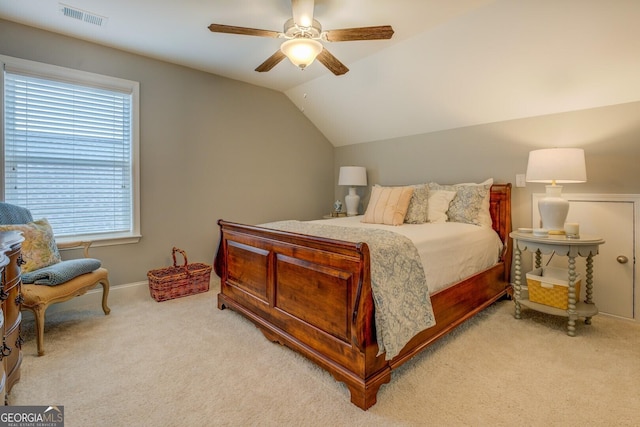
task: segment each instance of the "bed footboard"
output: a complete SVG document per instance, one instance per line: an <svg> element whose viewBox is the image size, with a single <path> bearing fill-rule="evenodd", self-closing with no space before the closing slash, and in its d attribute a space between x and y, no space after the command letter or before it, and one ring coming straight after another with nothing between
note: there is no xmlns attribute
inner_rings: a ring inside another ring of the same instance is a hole
<svg viewBox="0 0 640 427"><path fill-rule="evenodd" d="M220 246L215 262L215 271L221 278L221 290L218 296L218 307L222 309L227 307L240 312L260 328L268 339L293 348L330 372L337 379L345 383L350 390L352 402L365 410L375 403L378 388L390 380L390 369L383 356L375 357L378 349L375 337L373 309L369 275L369 251L365 243L352 243L261 228L221 221L219 223L221 234Z"/></svg>

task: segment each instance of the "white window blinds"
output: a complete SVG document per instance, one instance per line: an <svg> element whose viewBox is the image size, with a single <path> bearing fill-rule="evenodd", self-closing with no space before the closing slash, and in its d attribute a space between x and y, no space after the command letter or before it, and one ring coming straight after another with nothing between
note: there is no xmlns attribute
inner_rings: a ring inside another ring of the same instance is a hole
<svg viewBox="0 0 640 427"><path fill-rule="evenodd" d="M47 217L57 236L67 236L133 233L132 152L132 93L86 85L4 69L4 155L5 201L30 209L35 219Z"/></svg>

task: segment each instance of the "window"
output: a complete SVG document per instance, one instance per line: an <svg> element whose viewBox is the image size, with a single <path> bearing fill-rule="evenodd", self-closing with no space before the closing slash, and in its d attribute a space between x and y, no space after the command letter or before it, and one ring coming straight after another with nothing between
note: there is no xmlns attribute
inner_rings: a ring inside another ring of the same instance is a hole
<svg viewBox="0 0 640 427"><path fill-rule="evenodd" d="M2 88L3 100L3 201L29 208L36 219L45 217L49 220L58 239L76 240L80 238L96 240L103 244L123 240L127 242L137 241L139 237L138 176L138 83L49 65L0 56L4 69Z"/></svg>

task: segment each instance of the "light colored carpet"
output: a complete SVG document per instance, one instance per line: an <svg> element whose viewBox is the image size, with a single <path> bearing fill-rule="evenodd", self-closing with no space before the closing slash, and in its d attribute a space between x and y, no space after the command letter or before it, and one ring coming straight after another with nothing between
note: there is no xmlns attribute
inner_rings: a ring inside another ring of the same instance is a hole
<svg viewBox="0 0 640 427"><path fill-rule="evenodd" d="M112 307L112 315L104 316L99 307L56 313L48 317L45 338L47 355L37 358L32 322L23 323L24 355L21 380L14 387L8 402L12 405L64 405L66 426L409 426L631 426L640 424L640 324L597 315L589 327L580 322L574 339L564 334L566 319L525 310L521 320L514 319L512 301L499 302L393 373L392 382L379 390L377 404L365 412L351 404L346 387L293 351L265 339L258 329L235 312L216 308L217 281L213 280L209 293L158 303L150 298Z"/></svg>

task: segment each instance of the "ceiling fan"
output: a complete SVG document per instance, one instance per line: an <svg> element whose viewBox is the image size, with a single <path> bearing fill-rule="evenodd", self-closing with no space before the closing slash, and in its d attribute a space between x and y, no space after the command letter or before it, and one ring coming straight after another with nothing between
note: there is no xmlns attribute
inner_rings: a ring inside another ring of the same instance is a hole
<svg viewBox="0 0 640 427"><path fill-rule="evenodd" d="M323 31L319 22L313 18L314 6L314 0L291 0L293 18L286 21L283 32L225 25L213 23L208 27L210 31L220 33L235 34L286 39L278 50L254 70L260 72L269 71L286 57L295 65L304 70L309 65L316 59L336 75L341 75L346 73L350 70L323 46L322 41L330 42L391 39L394 31L390 25L341 29Z"/></svg>

